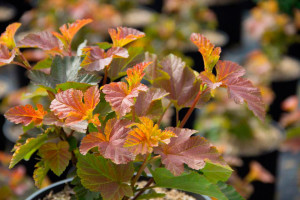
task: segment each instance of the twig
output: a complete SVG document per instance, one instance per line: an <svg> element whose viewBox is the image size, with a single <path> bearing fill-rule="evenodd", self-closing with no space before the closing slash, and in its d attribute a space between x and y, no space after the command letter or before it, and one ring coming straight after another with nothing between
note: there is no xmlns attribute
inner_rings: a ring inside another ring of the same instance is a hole
<svg viewBox="0 0 300 200"><path fill-rule="evenodd" d="M157 123L158 126L160 126L160 124L166 112L169 108L171 106L172 102L170 100L170 103L169 103L160 117Z"/></svg>

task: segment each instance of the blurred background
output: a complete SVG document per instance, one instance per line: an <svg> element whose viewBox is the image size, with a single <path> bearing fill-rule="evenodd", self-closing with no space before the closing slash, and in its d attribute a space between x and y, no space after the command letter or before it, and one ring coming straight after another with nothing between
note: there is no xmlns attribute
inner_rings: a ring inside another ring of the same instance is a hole
<svg viewBox="0 0 300 200"><path fill-rule="evenodd" d="M226 160L235 171L229 182L247 199L256 200L300 200L300 112L299 108L300 86L300 47L300 0L113 0L0 0L0 33L4 32L7 25L13 22L21 22L22 26L18 31L16 37L17 41L23 38L26 34L43 30L57 30L62 24L85 18L92 18L93 22L77 34L73 43L75 48L86 38L91 43L110 41L106 30L111 27L126 26L138 29L146 33L146 37L138 41L135 45L144 47L146 51L157 54L161 58L170 53L181 56L188 65L199 72L204 69L202 57L189 40L190 34L194 32L202 33L214 44L222 48L221 59L237 62L247 70L247 76L261 89L268 112L267 120L263 123L257 119L244 107L227 100L227 95L220 91L215 94L215 99L199 110L194 112L188 122L187 127L198 130L200 134L208 138L223 153ZM3 113L10 107L42 100L47 93L30 84L23 68L11 65L0 67L0 200L13 199L24 199L36 189L31 178L37 160L22 161L19 165L12 170L8 170L8 166L11 156L10 150L23 132L22 126L14 125L4 119ZM40 50L26 49L23 53L26 58L34 64L44 59L45 55ZM42 184L45 186L67 177L67 172L60 177L50 174L47 180ZM164 121L165 125L176 123L173 110L168 110L169 118ZM184 109L180 115L184 116Z"/></svg>

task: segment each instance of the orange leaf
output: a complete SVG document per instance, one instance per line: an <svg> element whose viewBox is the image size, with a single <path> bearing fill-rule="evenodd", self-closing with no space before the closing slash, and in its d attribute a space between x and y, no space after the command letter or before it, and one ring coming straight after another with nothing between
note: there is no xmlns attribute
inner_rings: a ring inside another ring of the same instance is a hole
<svg viewBox="0 0 300 200"><path fill-rule="evenodd" d="M48 112L44 111L42 104L37 104L37 108L39 109L35 110L31 105L20 106L16 106L10 109L5 113L5 117L9 120L17 124L21 123L26 126L30 124L32 122L34 122L34 124L39 125L42 123L43 118L46 114Z"/></svg>
<svg viewBox="0 0 300 200"><path fill-rule="evenodd" d="M95 115L93 115L93 111L99 102L100 100L100 94L97 86L93 86L88 89L84 94L80 90L70 89L56 94L55 99L51 103L50 108L53 113L60 119L65 119L65 125L78 131L83 132L86 130L88 122L95 122ZM97 123L96 125L100 125L100 122ZM83 101L84 98L84 103Z"/></svg>
<svg viewBox="0 0 300 200"><path fill-rule="evenodd" d="M145 36L145 33L142 32L132 28L122 27L117 27L117 29L112 28L108 30L109 33L113 42L113 46L116 47L122 47L131 42L137 39L141 38Z"/></svg>
<svg viewBox="0 0 300 200"><path fill-rule="evenodd" d="M44 144L40 147L39 152L41 156L45 162L45 164L49 166L52 171L58 176L60 176L66 168L71 158L71 154L69 151L69 146L68 142L64 141L60 141L58 144L50 142Z"/></svg>
<svg viewBox="0 0 300 200"><path fill-rule="evenodd" d="M73 38L78 31L84 26L92 22L92 20L90 19L81 19L83 20L78 20L75 22L71 24L66 24L62 25L59 29L61 33L53 32L53 36L54 35L59 39L60 39L63 44L64 44L65 48L69 48L69 47L71 44Z"/></svg>
<svg viewBox="0 0 300 200"><path fill-rule="evenodd" d="M143 78L145 74L144 72L143 72L146 67L152 63L153 62L144 62L136 65L132 68L127 69L127 75L126 79L129 85L129 90L131 90L138 86Z"/></svg>
<svg viewBox="0 0 300 200"><path fill-rule="evenodd" d="M21 25L21 23L14 23L12 24L11 24L7 27L5 32L1 34L0 39L0 44L2 44L6 45L9 49L13 49L16 45L15 43L14 36L17 30Z"/></svg>
<svg viewBox="0 0 300 200"><path fill-rule="evenodd" d="M215 47L207 38L202 35L198 33L193 33L190 38L191 41L197 46L200 53L202 54L204 62L205 67L205 71L212 72L213 68L218 61L220 57L221 49L220 47Z"/></svg>
<svg viewBox="0 0 300 200"><path fill-rule="evenodd" d="M137 127L128 133L127 139L125 143L125 147L129 147L130 151L132 151L135 155L139 154L143 154L150 153L153 151L153 147L154 147L158 146L159 142L168 143L170 142L170 138L172 137L176 137L175 133L171 131L167 130L164 131L160 130L157 124L154 124L152 120L146 117L141 117L138 119L142 122L140 123L135 123L131 125Z"/></svg>

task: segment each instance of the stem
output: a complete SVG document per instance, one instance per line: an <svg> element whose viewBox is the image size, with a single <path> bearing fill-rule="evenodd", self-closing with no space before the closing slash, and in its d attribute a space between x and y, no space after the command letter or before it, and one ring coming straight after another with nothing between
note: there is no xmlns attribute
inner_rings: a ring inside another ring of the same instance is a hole
<svg viewBox="0 0 300 200"><path fill-rule="evenodd" d="M24 65L25 66L19 65L23 67L24 67L28 70L31 70L32 68L28 61L27 60L18 48L16 52L18 55L19 55L22 60L22 61Z"/></svg>
<svg viewBox="0 0 300 200"><path fill-rule="evenodd" d="M142 193L143 195L143 193L154 181L154 179L152 178L150 178L146 185L140 190L132 200L136 200Z"/></svg>
<svg viewBox="0 0 300 200"><path fill-rule="evenodd" d="M14 61L13 61L10 63L18 65L28 70L29 70L28 67L21 63Z"/></svg>
<svg viewBox="0 0 300 200"><path fill-rule="evenodd" d="M170 102L165 109L159 119L157 123L158 126L160 126L160 124L166 112L169 108L171 106L172 102L170 100Z"/></svg>
<svg viewBox="0 0 300 200"><path fill-rule="evenodd" d="M189 109L185 116L180 124L180 128L183 128L185 124L189 118L191 114L198 102L201 96L202 92L200 89L195 99L194 100L192 105Z"/></svg>
<svg viewBox="0 0 300 200"><path fill-rule="evenodd" d="M149 155L151 154L149 152L148 154L147 152L146 157L143 163L142 164L142 165L134 178L131 183L132 189L139 178L146 167Z"/></svg>
<svg viewBox="0 0 300 200"><path fill-rule="evenodd" d="M107 81L108 72L108 68L106 66L105 68L105 72L103 82L102 86L103 85L105 85Z"/></svg>

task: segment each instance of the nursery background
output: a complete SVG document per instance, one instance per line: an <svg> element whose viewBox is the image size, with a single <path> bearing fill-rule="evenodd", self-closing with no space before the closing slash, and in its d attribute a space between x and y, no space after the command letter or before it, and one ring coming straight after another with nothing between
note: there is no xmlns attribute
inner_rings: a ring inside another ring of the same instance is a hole
<svg viewBox="0 0 300 200"><path fill-rule="evenodd" d="M237 105L227 98L227 91L217 90L213 99L200 109L193 111L185 127L196 130L205 137L222 153L224 158L234 171L228 182L246 199L257 200L300 200L300 59L300 0L0 0L0 32L3 33L8 25L14 22L22 23L15 36L16 41L21 40L25 35L43 30L57 31L62 24L74 22L79 19L92 19L93 21L76 34L72 44L77 47L86 38L91 43L110 41L107 29L122 26L136 28L148 36L137 41L133 45L144 47L145 52L155 53L162 57L171 53L181 58L196 71L201 72L204 68L203 58L189 40L191 33L201 33L215 45L222 48L221 60L231 60L244 67L248 78L261 90L264 103L267 109L267 118L261 122L243 105ZM0 58L0 200L25 199L37 189L32 178L34 167L38 161L33 157L26 161L22 161L12 169L8 168L12 155L11 150L24 130L21 125L14 124L5 119L4 114L8 109L18 105L23 105L37 102L47 94L46 90L30 83L24 68L12 64L7 65ZM44 52L33 48L22 49L22 54L32 65L45 61L46 56ZM182 109L177 115L175 109L168 109L162 122L165 126L169 125L176 126L177 118L182 120L188 110ZM68 169L59 177L51 172L43 182L42 187L69 177ZM42 67L37 69L46 72Z"/></svg>

